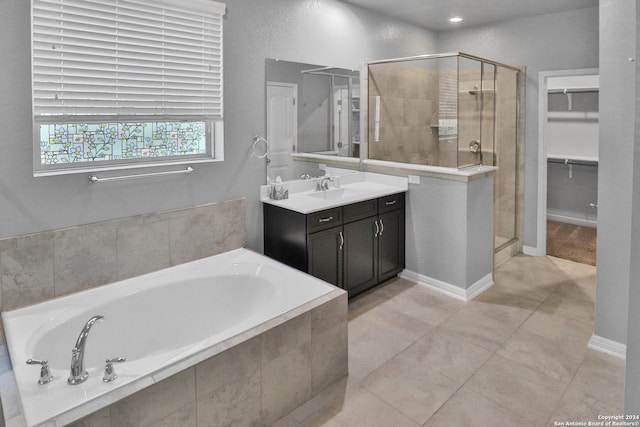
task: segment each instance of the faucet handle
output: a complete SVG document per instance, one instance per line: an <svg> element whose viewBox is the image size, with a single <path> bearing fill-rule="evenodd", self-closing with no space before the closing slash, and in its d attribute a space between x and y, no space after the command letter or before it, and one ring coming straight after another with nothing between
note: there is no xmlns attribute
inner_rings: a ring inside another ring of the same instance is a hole
<svg viewBox="0 0 640 427"><path fill-rule="evenodd" d="M37 364L41 365L40 377L37 384L43 385L48 383L53 380L53 376L51 375L47 360L27 359L26 364L32 365Z"/></svg>
<svg viewBox="0 0 640 427"><path fill-rule="evenodd" d="M103 378L103 382L110 382L116 379L117 375L114 370L113 363L121 363L126 361L126 357L115 357L106 359L106 364Z"/></svg>

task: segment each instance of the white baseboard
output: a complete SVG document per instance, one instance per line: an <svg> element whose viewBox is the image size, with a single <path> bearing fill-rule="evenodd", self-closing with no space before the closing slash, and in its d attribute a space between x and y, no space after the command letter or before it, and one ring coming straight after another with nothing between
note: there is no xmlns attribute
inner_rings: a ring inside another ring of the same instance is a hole
<svg viewBox="0 0 640 427"><path fill-rule="evenodd" d="M462 301L467 302L479 295L494 284L491 272L466 289L461 288L457 286L405 269L398 276L404 279L409 280L428 287L432 289Z"/></svg>
<svg viewBox="0 0 640 427"><path fill-rule="evenodd" d="M595 350L618 357L626 360L626 345L621 343L598 336L594 334L591 338L588 343L588 347Z"/></svg>
<svg viewBox="0 0 640 427"><path fill-rule="evenodd" d="M581 226L589 227L593 228L597 228L597 221L561 215L549 213L547 213L547 219L549 220L566 223Z"/></svg>
<svg viewBox="0 0 640 427"><path fill-rule="evenodd" d="M543 256L546 254L540 254L538 248L525 245L524 245L522 250L523 254L530 256Z"/></svg>

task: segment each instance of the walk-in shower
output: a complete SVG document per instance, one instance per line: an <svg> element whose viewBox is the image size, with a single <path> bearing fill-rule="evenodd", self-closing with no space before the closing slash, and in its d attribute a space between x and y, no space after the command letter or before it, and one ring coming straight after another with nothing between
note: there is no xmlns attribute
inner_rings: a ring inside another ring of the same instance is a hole
<svg viewBox="0 0 640 427"><path fill-rule="evenodd" d="M459 169L483 165L496 166L494 216L495 249L499 250L518 242L518 122L519 68L458 52L443 54L427 55L368 62L368 159Z"/></svg>

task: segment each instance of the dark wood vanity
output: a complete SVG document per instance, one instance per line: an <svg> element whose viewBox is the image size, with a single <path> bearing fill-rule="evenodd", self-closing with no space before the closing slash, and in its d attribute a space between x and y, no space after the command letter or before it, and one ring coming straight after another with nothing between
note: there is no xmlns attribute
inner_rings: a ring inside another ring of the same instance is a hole
<svg viewBox="0 0 640 427"><path fill-rule="evenodd" d="M350 298L398 274L405 266L405 193L399 193L306 214L264 203L264 251L266 255L342 288L348 291Z"/></svg>

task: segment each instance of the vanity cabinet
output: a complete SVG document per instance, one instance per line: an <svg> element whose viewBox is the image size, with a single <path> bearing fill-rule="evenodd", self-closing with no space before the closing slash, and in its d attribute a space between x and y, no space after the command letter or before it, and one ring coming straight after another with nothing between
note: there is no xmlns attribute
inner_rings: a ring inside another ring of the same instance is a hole
<svg viewBox="0 0 640 427"><path fill-rule="evenodd" d="M404 192L308 214L304 214L268 204L264 204L264 240L265 254L344 289L352 296L370 288L398 274L404 268L405 258L405 203Z"/></svg>

